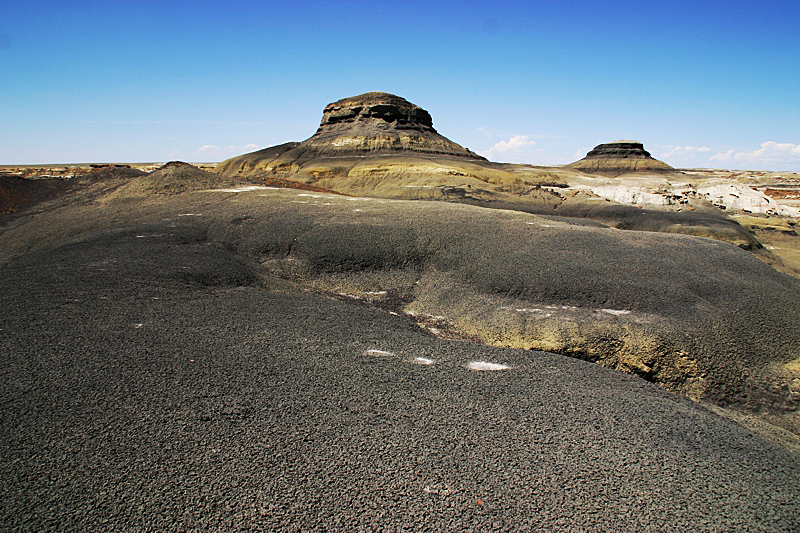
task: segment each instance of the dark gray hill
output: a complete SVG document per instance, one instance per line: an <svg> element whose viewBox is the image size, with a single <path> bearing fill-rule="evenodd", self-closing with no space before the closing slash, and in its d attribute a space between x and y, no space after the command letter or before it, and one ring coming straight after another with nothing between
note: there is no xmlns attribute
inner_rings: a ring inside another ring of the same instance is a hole
<svg viewBox="0 0 800 533"><path fill-rule="evenodd" d="M109 198L115 199L136 197L143 198L161 195L172 195L192 191L218 188L233 185L233 180L221 177L217 174L203 170L185 162L177 161L172 161L149 173L132 180L124 186L116 190Z"/></svg>
<svg viewBox="0 0 800 533"><path fill-rule="evenodd" d="M119 209L113 205L78 207L16 220L0 236L3 246L48 233L54 245L34 248L0 270L0 356L4 370L0 379L0 478L4 484L1 522L8 531L443 531L796 531L800 525L800 464L796 456L692 402L638 378L579 360L536 351L504 349L436 339L408 317L297 290L317 279L359 270L385 280L416 272L422 286L439 279L439 296L459 285L485 295L488 288L532 296L535 284L506 276L511 264L524 269L541 252L552 265L549 284L572 300L593 282L580 280L594 264L601 273L638 273L636 247L664 250L647 281L654 282L679 265L694 273L672 246L645 238L616 242L593 228L543 227L538 219L516 213L490 212L482 223L479 209L438 204L381 204L287 191L258 191L246 193L192 193ZM636 309L662 312L667 323L682 309L731 305L721 280L709 290L674 287L664 304L644 295ZM697 269L715 267L722 280L739 268L757 269L744 251L716 253L710 242L677 237L691 252L705 255ZM636 291L615 277L606 290L621 290L614 305L633 305ZM507 365L503 371L470 371L473 362ZM777 303L765 282L741 290L767 290L760 297ZM571 256L576 267L557 269L560 256ZM518 254L499 243L515 235ZM297 275L276 275L277 268L293 269ZM602 262L610 256L620 259L616 267ZM545 248L535 235L549 233Z"/></svg>

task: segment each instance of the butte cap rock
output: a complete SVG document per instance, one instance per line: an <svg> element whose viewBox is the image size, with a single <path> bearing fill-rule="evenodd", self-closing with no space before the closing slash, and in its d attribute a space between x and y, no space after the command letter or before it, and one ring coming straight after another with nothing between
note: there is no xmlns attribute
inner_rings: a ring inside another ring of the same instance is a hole
<svg viewBox="0 0 800 533"><path fill-rule="evenodd" d="M598 145L593 149L582 159L567 166L587 173L622 174L630 172L645 171L670 172L675 170L673 167L652 157L650 153L645 150L641 142L633 140L622 140Z"/></svg>
<svg viewBox="0 0 800 533"><path fill-rule="evenodd" d="M382 92L371 92L357 96L343 99L325 106L321 123L316 133L304 143L315 150L318 155L362 155L384 151L410 151L480 159L484 158L438 134L434 128L431 116L427 111L398 96Z"/></svg>
<svg viewBox="0 0 800 533"><path fill-rule="evenodd" d="M259 170L267 172L293 172L308 161L333 158L360 158L382 155L418 155L462 158L467 160L486 161L486 159L439 134L434 128L431 116L427 111L401 97L383 92L370 92L343 99L326 105L320 125L312 137L300 143L293 142L261 150L230 159L221 163L216 170L223 175L249 174Z"/></svg>

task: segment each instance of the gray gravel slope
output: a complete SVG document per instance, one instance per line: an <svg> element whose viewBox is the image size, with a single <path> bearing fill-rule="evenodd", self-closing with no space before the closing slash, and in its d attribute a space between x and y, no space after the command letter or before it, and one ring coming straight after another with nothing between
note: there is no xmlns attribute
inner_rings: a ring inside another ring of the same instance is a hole
<svg viewBox="0 0 800 533"><path fill-rule="evenodd" d="M102 231L27 256L0 270L0 358L3 368L0 436L3 528L10 531L406 531L432 530L515 531L796 531L800 525L800 460L739 426L636 377L558 355L437 340L419 329L407 318L306 293L280 290L281 280L257 281L247 260L205 242L189 229L147 227ZM472 360L506 364L506 371L480 372L465 368ZM425 366L416 357L436 361Z"/></svg>

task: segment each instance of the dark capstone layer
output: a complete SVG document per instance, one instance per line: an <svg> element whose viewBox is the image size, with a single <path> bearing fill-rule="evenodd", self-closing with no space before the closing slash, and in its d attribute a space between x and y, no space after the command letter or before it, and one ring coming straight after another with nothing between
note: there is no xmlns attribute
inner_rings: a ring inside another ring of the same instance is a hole
<svg viewBox="0 0 800 533"><path fill-rule="evenodd" d="M588 153L584 159L603 158L613 158L618 159L623 158L634 158L645 159L652 158L651 154L645 150L642 143L634 141L621 141L609 143L601 144L597 146Z"/></svg>
<svg viewBox="0 0 800 533"><path fill-rule="evenodd" d="M328 126L346 123L355 123L360 122L380 125L391 126L397 129L415 129L431 132L435 132L430 114L425 110L398 96L383 92L371 92L357 96L346 98L327 105L324 110L323 116L318 133L323 132Z"/></svg>

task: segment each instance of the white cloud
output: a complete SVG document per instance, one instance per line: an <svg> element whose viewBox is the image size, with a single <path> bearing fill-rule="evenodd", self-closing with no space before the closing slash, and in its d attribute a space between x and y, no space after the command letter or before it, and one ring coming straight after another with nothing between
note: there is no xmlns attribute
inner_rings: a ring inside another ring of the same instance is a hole
<svg viewBox="0 0 800 533"><path fill-rule="evenodd" d="M786 143L780 143L772 141L768 141L761 144L761 148L750 152L743 152L732 149L724 152L717 153L709 159L709 164L715 164L732 165L754 167L750 169L800 170L800 144Z"/></svg>
<svg viewBox="0 0 800 533"><path fill-rule="evenodd" d="M501 160L505 162L522 163L531 161L533 153L532 147L536 145L535 141L529 139L528 135L517 135L506 141L504 140L497 143L487 150L478 152L489 160Z"/></svg>
<svg viewBox="0 0 800 533"><path fill-rule="evenodd" d="M242 146L234 146L220 147L213 145L205 144L194 152L197 154L201 154L213 156L222 156L239 154L254 151L262 148L258 145L254 144L249 144Z"/></svg>
<svg viewBox="0 0 800 533"><path fill-rule="evenodd" d="M706 166L706 153L712 150L706 146L677 146L675 147L660 147L663 151L654 156L677 168L684 168Z"/></svg>
<svg viewBox="0 0 800 533"><path fill-rule="evenodd" d="M659 155L659 157L664 158L679 156L684 156L694 154L700 152L709 152L711 149L705 146L701 147L687 146L677 146L679 147L674 147L670 150Z"/></svg>

